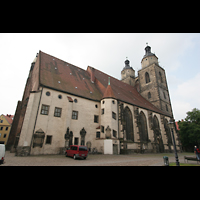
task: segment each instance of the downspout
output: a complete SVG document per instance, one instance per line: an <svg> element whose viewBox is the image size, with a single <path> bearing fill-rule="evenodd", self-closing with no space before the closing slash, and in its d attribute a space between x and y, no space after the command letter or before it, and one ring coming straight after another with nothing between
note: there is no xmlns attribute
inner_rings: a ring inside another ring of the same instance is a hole
<svg viewBox="0 0 200 200"><path fill-rule="evenodd" d="M34 125L32 136L30 147L28 156L29 155L30 155L32 145L34 132L35 132L35 128L37 120L39 109L42 95L43 90L43 86L42 88L40 98L39 100L37 112Z"/></svg>

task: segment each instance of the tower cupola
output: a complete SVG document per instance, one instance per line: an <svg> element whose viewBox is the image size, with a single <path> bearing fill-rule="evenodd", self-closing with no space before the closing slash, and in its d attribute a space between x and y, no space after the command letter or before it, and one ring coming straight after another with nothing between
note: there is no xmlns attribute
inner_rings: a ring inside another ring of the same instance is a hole
<svg viewBox="0 0 200 200"><path fill-rule="evenodd" d="M122 69L131 69L133 67L130 67L129 63L131 62L127 59L126 61L125 59L125 67Z"/></svg>
<svg viewBox="0 0 200 200"><path fill-rule="evenodd" d="M130 62L126 57L125 63L124 61L125 65L125 66L121 72L121 80L126 83L131 85L134 86L135 80L134 82L135 76L135 70L131 67L130 66Z"/></svg>
<svg viewBox="0 0 200 200"><path fill-rule="evenodd" d="M151 48L152 47L148 46L148 42L147 45L145 48L145 54L142 59L141 64L142 64L142 68L146 67L152 64L153 63L157 63L158 65L158 59L156 55L151 52Z"/></svg>

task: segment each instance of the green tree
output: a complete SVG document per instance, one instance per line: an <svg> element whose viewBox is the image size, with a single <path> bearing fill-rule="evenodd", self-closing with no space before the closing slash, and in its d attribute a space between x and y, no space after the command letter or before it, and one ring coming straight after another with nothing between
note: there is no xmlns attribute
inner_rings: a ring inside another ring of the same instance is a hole
<svg viewBox="0 0 200 200"><path fill-rule="evenodd" d="M183 149L186 151L193 151L194 147L194 145L198 145L196 146L200 147L200 110L196 108L195 108L191 111L187 112L187 116L183 122L179 121L178 124L179 124L180 132L179 132L182 145Z"/></svg>

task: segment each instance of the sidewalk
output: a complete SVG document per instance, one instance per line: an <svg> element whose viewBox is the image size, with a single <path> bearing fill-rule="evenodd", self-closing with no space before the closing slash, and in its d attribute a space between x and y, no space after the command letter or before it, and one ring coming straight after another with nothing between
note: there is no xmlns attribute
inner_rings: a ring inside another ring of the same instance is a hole
<svg viewBox="0 0 200 200"><path fill-rule="evenodd" d="M163 156L168 156L169 160L169 162L175 162L175 158L174 153L170 153L148 154L144 154L116 155L107 155L99 154L93 155L89 154L88 158L85 160L74 160L74 159L70 157L66 157L63 155L43 155L23 157L17 157L16 158L15 153L11 153L8 151L6 151L5 162L6 163L0 166L162 166L164 165ZM180 153L178 154L179 160L179 162L184 163L184 157L185 155L190 156L194 156L194 154L192 153Z"/></svg>

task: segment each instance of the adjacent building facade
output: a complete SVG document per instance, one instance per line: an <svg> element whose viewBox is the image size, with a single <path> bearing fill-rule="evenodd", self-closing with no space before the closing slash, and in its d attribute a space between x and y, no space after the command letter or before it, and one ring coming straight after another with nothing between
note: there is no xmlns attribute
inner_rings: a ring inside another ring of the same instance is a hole
<svg viewBox="0 0 200 200"><path fill-rule="evenodd" d="M10 143L10 147L16 151L16 155L45 154L56 154L63 153L66 147L73 144L82 145L86 145L90 150L94 149L101 153L110 154L116 154L132 152L169 152L173 150L171 135L168 125L168 121L173 115L167 83L164 69L158 63L158 59L155 54L151 54L151 47L147 46L145 49L145 54L141 62L142 67L138 72L138 77L135 77L135 71L129 64L129 60L125 60L125 65L121 72L121 80L116 79L90 66L85 70L40 51L32 63L22 99L18 104L16 111L17 115L14 122L16 126L12 131L9 138L16 138ZM178 150L180 145L176 135L175 137Z"/></svg>
<svg viewBox="0 0 200 200"><path fill-rule="evenodd" d="M5 144L6 146L9 135L13 120L13 117L15 116L11 115L3 115L3 113L0 117L0 144Z"/></svg>

